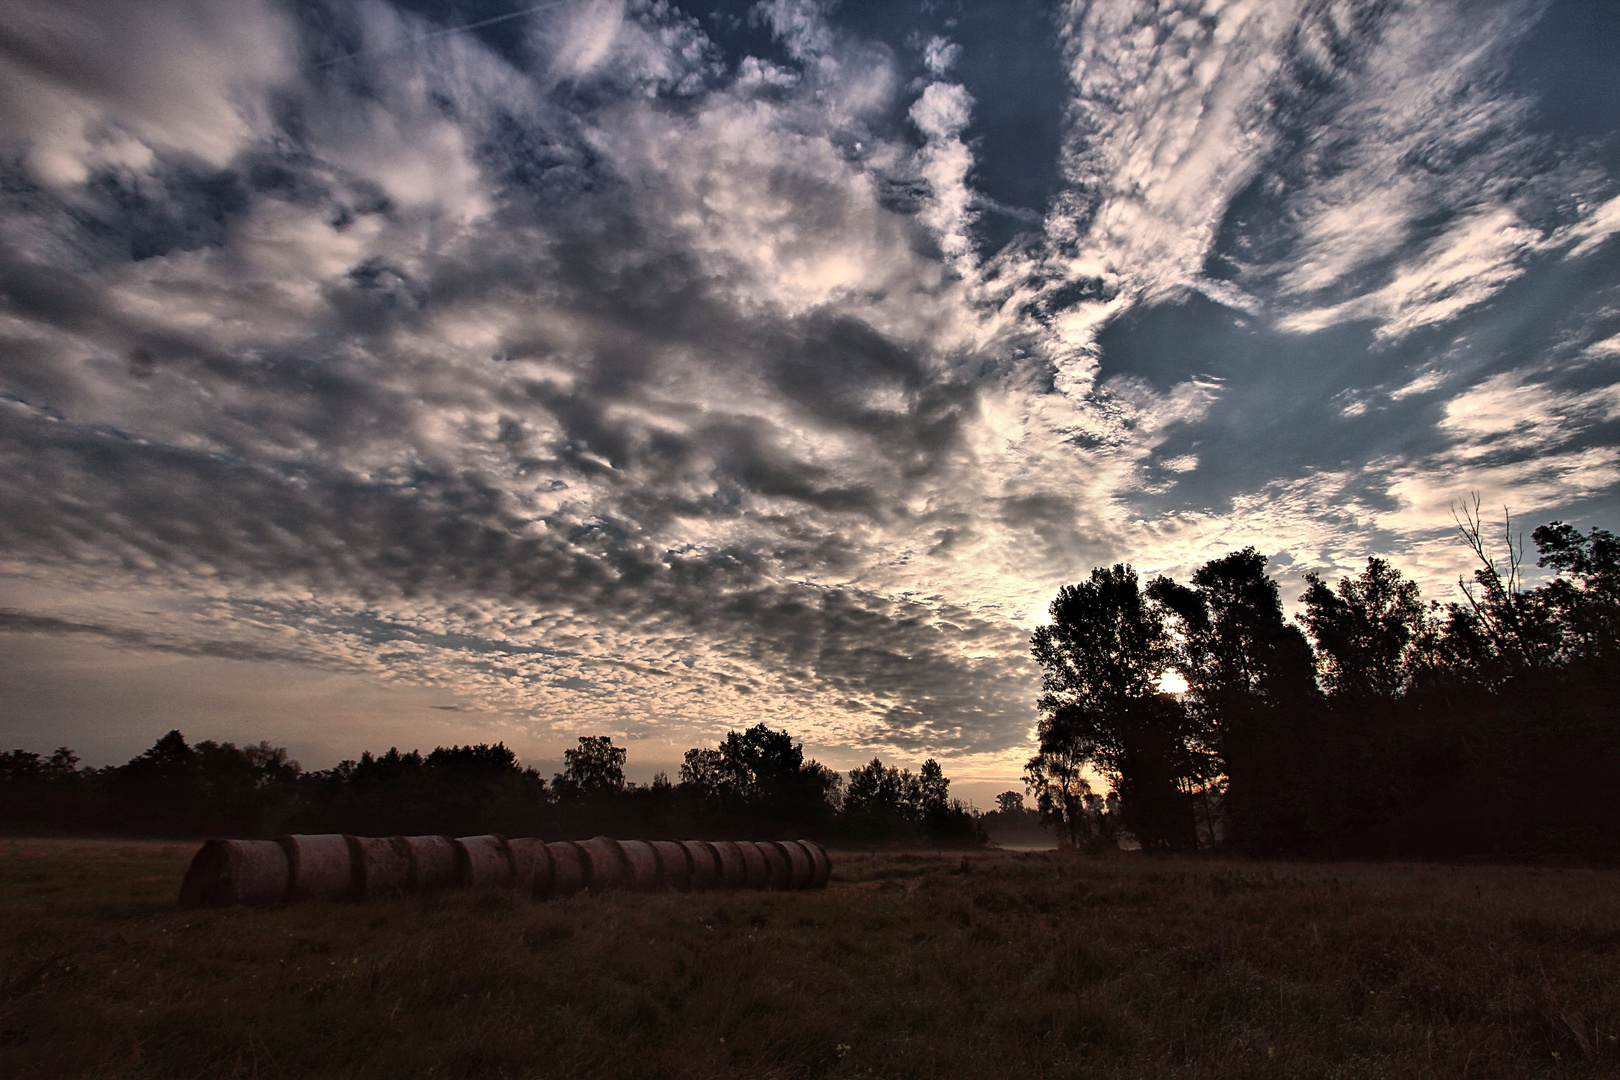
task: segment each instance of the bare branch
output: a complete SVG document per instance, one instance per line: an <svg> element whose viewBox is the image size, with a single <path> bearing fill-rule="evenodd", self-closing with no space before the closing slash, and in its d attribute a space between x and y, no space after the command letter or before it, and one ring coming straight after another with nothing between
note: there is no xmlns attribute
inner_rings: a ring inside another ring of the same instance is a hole
<svg viewBox="0 0 1620 1080"><path fill-rule="evenodd" d="M1473 577L1484 593L1477 596L1465 579L1459 577L1458 586L1485 633L1502 655L1516 657L1520 662L1531 663L1534 651L1526 623L1524 607L1522 570L1524 555L1524 541L1522 532L1515 536L1510 508L1503 506L1503 541L1507 575L1491 555L1486 543L1480 495L1475 491L1467 498L1452 505L1452 516L1462 540L1474 553L1480 564Z"/></svg>

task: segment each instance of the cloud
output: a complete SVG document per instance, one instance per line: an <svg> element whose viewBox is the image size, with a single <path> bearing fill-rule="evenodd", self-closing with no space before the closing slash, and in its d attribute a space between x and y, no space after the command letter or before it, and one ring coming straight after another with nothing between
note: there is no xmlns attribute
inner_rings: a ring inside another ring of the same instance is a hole
<svg viewBox="0 0 1620 1080"><path fill-rule="evenodd" d="M1070 6L1061 27L1075 93L1071 131L1063 155L1070 186L1049 219L1048 234L1059 249L1074 249L1064 278L1095 277L1107 288L1152 299L1197 280L1228 202L1255 174L1275 137L1266 125L1266 92L1284 60L1280 46L1295 25L1297 5L1285 3L1186 4L1161 12L1157 5L1129 0Z"/></svg>
<svg viewBox="0 0 1620 1080"><path fill-rule="evenodd" d="M849 94L820 118L799 98L770 104L745 82L715 89L696 115L671 114L630 89L598 106L583 128L470 41L442 38L413 54L356 58L370 84L356 95L346 74L318 77L302 90L301 146L242 149L235 171L243 190L204 244L179 243L135 262L108 250L94 288L19 259L7 295L12 319L36 338L6 416L8 538L21 566L50 565L92 594L124 575L161 594L212 596L214 622L278 640L283 656L406 676L597 723L630 710L699 724L721 696L816 733L824 710L844 741L1002 743L1023 738L1022 643L965 608L903 601L859 584L874 545L926 508L910 494L951 468L975 397L932 357L959 332L941 266L926 254L925 225L881 207L871 163L841 152ZM623 49L635 33L596 8L568 11L549 32L576 81L590 74L590 49ZM546 206L504 176L541 137L562 205ZM106 640L176 650L169 619L129 616ZM870 78L860 64L843 64L816 88ZM367 32L378 41L409 34L372 11ZM536 112L521 138L504 128L524 109ZM165 170L159 190L175 215L175 175Z"/></svg>
<svg viewBox="0 0 1620 1080"><path fill-rule="evenodd" d="M962 53L962 47L944 37L935 35L928 40L924 47L923 63L925 67L935 79L943 79L960 58Z"/></svg>
<svg viewBox="0 0 1620 1080"><path fill-rule="evenodd" d="M1559 223L1554 201L1559 184L1576 183L1570 167L1549 166L1546 150L1527 124L1531 99L1502 89L1501 78L1513 45L1540 12L1537 3L1501 3L1469 15L1450 3L1397 8L1380 17L1333 5L1303 22L1293 47L1285 100L1300 101L1306 82L1325 82L1330 88L1300 108L1299 126L1275 179L1285 193L1289 255L1260 274L1272 278L1279 306L1293 309L1279 321L1287 329L1309 333L1346 320L1371 320L1382 338L1401 338L1423 327L1447 321L1488 300L1523 272L1526 260L1540 253Z"/></svg>
<svg viewBox="0 0 1620 1080"><path fill-rule="evenodd" d="M1587 208L1588 212L1569 230L1570 237L1579 241L1569 252L1570 258L1577 258L1591 254L1620 229L1620 196L1615 196L1595 207Z"/></svg>
<svg viewBox="0 0 1620 1080"><path fill-rule="evenodd" d="M1036 231L993 253L979 248L981 94L972 39L916 34L897 46L858 35L824 4L778 0L754 8L772 55L739 55L668 4L577 0L503 23L499 44L378 2L287 7L166 0L99 21L87 5L15 8L0 46L0 533L7 633L160 653L288 664L422 686L546 731L605 731L694 742L763 719L825 746L950 755L1015 771L1035 715L1026 637L1056 586L1118 559L1172 573L1253 542L1294 575L1394 548L1429 582L1448 580L1446 501L1471 484L1530 513L1612 490L1611 318L1598 300L1530 328L1498 329L1502 300L1565 265L1601 284L1610 205L1580 160L1538 176L1524 99L1498 85L1503 58L1533 11L1508 3L1475 20L1453 8L1111 0L1062 8L1052 24L1071 82L1060 191Z"/></svg>
<svg viewBox="0 0 1620 1080"><path fill-rule="evenodd" d="M0 40L0 117L11 151L19 154L30 178L55 188L82 183L97 169L147 171L158 153L181 153L220 168L269 129L266 96L290 78L294 36L291 21L277 6L252 0L228 7L204 2L158 4L139 9L88 2L67 2L42 5L13 0L0 8L0 21L8 28Z"/></svg>
<svg viewBox="0 0 1620 1080"><path fill-rule="evenodd" d="M1333 307L1295 313L1279 321L1285 329L1306 332L1318 330L1347 319L1377 320L1379 337L1402 337L1419 328L1449 320L1494 296L1502 287L1522 273L1521 257L1539 249L1542 235L1524 226L1512 211L1497 207L1469 214L1393 271L1390 281L1375 291Z"/></svg>
<svg viewBox="0 0 1620 1080"><path fill-rule="evenodd" d="M910 111L910 119L924 137L925 143L918 156L917 172L929 186L932 196L921 210L920 220L936 233L944 256L959 265L974 249L970 232L975 216L973 209L974 197L968 183L968 175L972 167L972 154L959 136L970 120L972 97L959 85L933 81L928 85Z"/></svg>

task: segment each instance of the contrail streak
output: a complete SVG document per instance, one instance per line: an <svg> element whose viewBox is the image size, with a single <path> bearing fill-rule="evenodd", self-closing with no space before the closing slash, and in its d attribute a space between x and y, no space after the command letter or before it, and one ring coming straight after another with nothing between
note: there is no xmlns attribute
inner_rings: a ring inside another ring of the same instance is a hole
<svg viewBox="0 0 1620 1080"><path fill-rule="evenodd" d="M549 2L472 23L431 32L400 43L358 51L315 64L318 69L363 57L396 51L437 38L480 28L560 6L568 0L551 0Z"/></svg>

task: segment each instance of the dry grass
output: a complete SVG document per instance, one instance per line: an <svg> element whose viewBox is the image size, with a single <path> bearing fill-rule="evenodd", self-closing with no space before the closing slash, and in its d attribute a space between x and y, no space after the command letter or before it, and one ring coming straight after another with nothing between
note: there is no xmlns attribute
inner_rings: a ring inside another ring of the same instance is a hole
<svg viewBox="0 0 1620 1080"><path fill-rule="evenodd" d="M1199 1077L1608 1076L1620 1065L1620 873L1609 871L1066 859L1056 855L843 857L825 893L618 896L543 904L478 893L369 905L182 912L173 903L191 845L21 841L0 844L0 1076L122 1076L614 1076Z"/></svg>

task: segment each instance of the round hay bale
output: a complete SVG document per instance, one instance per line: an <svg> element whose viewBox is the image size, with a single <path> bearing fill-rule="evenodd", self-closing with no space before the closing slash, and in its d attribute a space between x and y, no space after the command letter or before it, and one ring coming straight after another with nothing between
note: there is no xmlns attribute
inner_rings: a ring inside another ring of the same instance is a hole
<svg viewBox="0 0 1620 1080"><path fill-rule="evenodd" d="M600 836L577 843L585 854L589 864L589 890L594 895L611 890L628 888L630 884L630 869L626 855L617 840L604 836Z"/></svg>
<svg viewBox="0 0 1620 1080"><path fill-rule="evenodd" d="M662 884L660 861L656 852L648 842L636 840L619 841L620 849L625 859L628 870L627 887L634 891L645 892L657 890Z"/></svg>
<svg viewBox="0 0 1620 1080"><path fill-rule="evenodd" d="M552 862L553 870L550 897L557 899L566 899L586 890L590 883L591 864L587 855L578 844L566 841L546 844Z"/></svg>
<svg viewBox="0 0 1620 1080"><path fill-rule="evenodd" d="M757 844L751 841L739 841L735 843L741 854L744 863L746 876L745 887L752 889L762 890L770 887L770 868L764 855Z"/></svg>
<svg viewBox="0 0 1620 1080"><path fill-rule="evenodd" d="M179 902L182 907L225 906L237 904L264 906L282 903L286 898L289 880L287 857L283 847L274 841L258 841L213 839L206 842L191 862L181 886Z"/></svg>
<svg viewBox="0 0 1620 1080"><path fill-rule="evenodd" d="M802 846L811 859L813 871L812 879L809 888L822 888L827 886L830 877L831 869L830 860L825 850L818 841L802 839L797 842Z"/></svg>
<svg viewBox="0 0 1620 1080"><path fill-rule="evenodd" d="M514 869L513 887L522 895L537 900L547 899L551 896L553 871L552 859L547 845L541 840L530 838L508 840L508 847L513 857Z"/></svg>
<svg viewBox="0 0 1620 1080"><path fill-rule="evenodd" d="M685 851L689 860L690 870L690 889L697 891L703 891L721 887L719 857L712 845L703 841L681 841L680 845Z"/></svg>
<svg viewBox="0 0 1620 1080"><path fill-rule="evenodd" d="M318 834L314 835L289 835L276 838L286 854L289 872L288 903L317 899L338 900L355 896L355 867L348 838L341 834Z"/></svg>
<svg viewBox="0 0 1620 1080"><path fill-rule="evenodd" d="M796 841L776 841L771 845L780 850L788 862L789 870L786 888L794 890L803 890L809 888L813 879L814 872L810 857L804 848Z"/></svg>
<svg viewBox="0 0 1620 1080"><path fill-rule="evenodd" d="M351 855L355 863L355 900L373 900L393 898L407 895L411 890L412 863L410 848L402 837L377 838L350 837Z"/></svg>
<svg viewBox="0 0 1620 1080"><path fill-rule="evenodd" d="M507 889L511 887L515 874L514 860L505 838L494 834L457 838L455 842L461 851L467 868L465 884L473 888Z"/></svg>
<svg viewBox="0 0 1620 1080"><path fill-rule="evenodd" d="M747 868L740 847L733 841L717 841L710 845L715 852L719 866L718 888L727 889L739 889L747 887L748 881Z"/></svg>
<svg viewBox="0 0 1620 1080"><path fill-rule="evenodd" d="M659 877L664 888L680 891L686 891L692 887L692 863L686 847L680 843L671 841L654 841L650 843L659 863Z"/></svg>
<svg viewBox="0 0 1620 1080"><path fill-rule="evenodd" d="M461 886L466 880L465 853L448 836L407 836L401 838L410 851L412 866L411 891L416 894L425 894Z"/></svg>
<svg viewBox="0 0 1620 1080"><path fill-rule="evenodd" d="M773 891L784 891L790 887L791 873L791 866L786 855L775 842L761 841L754 844L765 860L767 868L767 888Z"/></svg>

